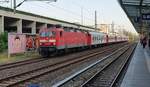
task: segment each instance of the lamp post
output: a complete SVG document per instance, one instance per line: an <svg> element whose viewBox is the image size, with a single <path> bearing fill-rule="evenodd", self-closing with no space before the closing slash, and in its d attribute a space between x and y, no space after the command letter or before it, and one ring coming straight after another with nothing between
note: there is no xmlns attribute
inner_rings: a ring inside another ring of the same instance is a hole
<svg viewBox="0 0 150 87"><path fill-rule="evenodd" d="M14 13L16 13L16 8L20 6L26 1L47 1L56 2L58 0L24 0L20 3L17 5L16 4L16 0L13 0L14 6L13 5Z"/></svg>

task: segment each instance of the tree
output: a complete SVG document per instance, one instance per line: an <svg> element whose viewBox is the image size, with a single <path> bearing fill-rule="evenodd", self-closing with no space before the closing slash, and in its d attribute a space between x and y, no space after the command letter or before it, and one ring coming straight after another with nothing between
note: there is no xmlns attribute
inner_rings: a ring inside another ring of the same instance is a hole
<svg viewBox="0 0 150 87"><path fill-rule="evenodd" d="M8 48L8 34L9 33L5 32L1 34L0 35L0 52L1 52L6 49Z"/></svg>

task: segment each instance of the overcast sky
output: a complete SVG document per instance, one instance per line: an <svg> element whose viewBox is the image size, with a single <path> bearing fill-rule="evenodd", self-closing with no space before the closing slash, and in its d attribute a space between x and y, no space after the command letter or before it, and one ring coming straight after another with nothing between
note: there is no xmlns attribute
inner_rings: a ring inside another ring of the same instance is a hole
<svg viewBox="0 0 150 87"><path fill-rule="evenodd" d="M94 13L95 9L97 12L97 16L98 24L104 23L108 24L112 23L112 20L116 25L117 26L121 25L120 26L125 28L133 32L135 31L134 28L124 12L118 3L117 0L57 0L57 2L53 2L49 3L45 2L34 2L29 1L24 3L19 7L16 9L24 11L41 15L45 16L59 19L71 22L74 22L81 23L81 15L83 15L83 24L86 25L94 25ZM12 5L8 4L1 3L0 5L4 6L9 7ZM17 2L18 3L19 3L24 0L16 0Z"/></svg>

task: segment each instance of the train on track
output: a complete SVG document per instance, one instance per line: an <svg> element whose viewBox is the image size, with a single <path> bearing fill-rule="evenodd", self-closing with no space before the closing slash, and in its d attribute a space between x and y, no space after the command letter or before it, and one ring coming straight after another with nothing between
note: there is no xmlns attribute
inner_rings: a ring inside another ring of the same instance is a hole
<svg viewBox="0 0 150 87"><path fill-rule="evenodd" d="M75 28L68 27L64 27L58 26L60 27L54 26L50 28L44 28L40 29L39 34L39 44L40 42L39 49L39 54L44 57L48 57L51 54L63 51L67 51L71 49L81 49L95 47L99 47L103 45L106 45L112 43L128 41L128 37L127 36L123 36L107 34L101 32L95 31L83 30Z"/></svg>

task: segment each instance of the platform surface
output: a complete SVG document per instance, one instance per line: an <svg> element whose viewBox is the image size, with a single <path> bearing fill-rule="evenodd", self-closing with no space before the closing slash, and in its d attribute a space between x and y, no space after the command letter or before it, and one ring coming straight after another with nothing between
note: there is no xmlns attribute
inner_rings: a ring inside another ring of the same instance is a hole
<svg viewBox="0 0 150 87"><path fill-rule="evenodd" d="M128 68L126 73L122 82L121 87L150 87L150 51L148 47L147 46L144 50L140 43L138 43L137 48L136 46L135 53L134 52L133 57Z"/></svg>

